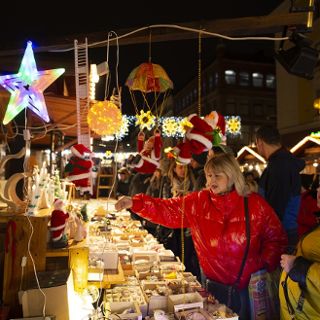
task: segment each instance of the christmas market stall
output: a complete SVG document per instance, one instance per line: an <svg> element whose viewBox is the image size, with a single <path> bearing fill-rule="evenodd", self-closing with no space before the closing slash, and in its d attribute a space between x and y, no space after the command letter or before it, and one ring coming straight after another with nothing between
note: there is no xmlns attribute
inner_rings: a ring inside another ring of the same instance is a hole
<svg viewBox="0 0 320 320"><path fill-rule="evenodd" d="M315 132L317 133L312 133L308 136L305 137L294 146L290 150L294 155L305 160L306 164L305 168L303 173L309 174L313 174L318 173L318 168L320 160L320 132Z"/></svg>

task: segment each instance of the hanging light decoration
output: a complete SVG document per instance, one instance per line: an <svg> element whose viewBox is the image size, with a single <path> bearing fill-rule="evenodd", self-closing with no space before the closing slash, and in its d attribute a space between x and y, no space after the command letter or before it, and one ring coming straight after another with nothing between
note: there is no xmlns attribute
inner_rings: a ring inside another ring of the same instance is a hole
<svg viewBox="0 0 320 320"><path fill-rule="evenodd" d="M241 133L241 118L238 116L225 116L226 126L226 132L229 134L236 135L240 135Z"/></svg>
<svg viewBox="0 0 320 320"><path fill-rule="evenodd" d="M145 110L140 110L140 114L137 114L136 117L136 122L135 124L140 126L140 130L146 129L151 130L155 125L155 117L151 112L150 110L146 112L143 111Z"/></svg>
<svg viewBox="0 0 320 320"><path fill-rule="evenodd" d="M193 127L193 124L189 121L188 117L186 117L182 119L181 120L179 123L179 127L178 131L181 136L184 136L185 135L187 130Z"/></svg>
<svg viewBox="0 0 320 320"><path fill-rule="evenodd" d="M121 140L128 134L129 130L130 120L128 116L124 115L122 115L122 121L121 126L118 132L115 133L115 135L116 139Z"/></svg>
<svg viewBox="0 0 320 320"><path fill-rule="evenodd" d="M180 129L180 121L183 119L180 117L161 117L162 131L163 135L169 137L182 137L183 135Z"/></svg>
<svg viewBox="0 0 320 320"><path fill-rule="evenodd" d="M120 110L115 104L108 100L103 101L99 101L93 104L89 110L87 118L88 124L91 130L100 135L112 135L119 131L122 123L122 115Z"/></svg>
<svg viewBox="0 0 320 320"><path fill-rule="evenodd" d="M3 124L6 125L12 120L23 110L27 108L31 110L42 119L48 123L50 120L48 114L43 92L48 87L60 76L64 73L65 69L61 68L41 71L38 71L35 60L32 48L32 43L29 41L25 50L18 73L9 75L0 76L0 85L10 92L11 94L8 106L3 120Z"/></svg>

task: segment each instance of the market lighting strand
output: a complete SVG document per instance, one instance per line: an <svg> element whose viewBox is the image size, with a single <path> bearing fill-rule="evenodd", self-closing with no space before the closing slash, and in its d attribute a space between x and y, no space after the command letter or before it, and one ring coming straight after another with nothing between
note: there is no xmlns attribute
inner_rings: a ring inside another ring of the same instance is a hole
<svg viewBox="0 0 320 320"><path fill-rule="evenodd" d="M241 120L240 116L225 116L226 124L226 132L233 135L240 135L241 133Z"/></svg>
<svg viewBox="0 0 320 320"><path fill-rule="evenodd" d="M27 215L25 215L30 225L31 230L29 239L28 240L27 248L28 250L28 254L32 262L32 264L36 281L39 291L40 291L44 298L44 301L43 305L42 314L45 319L46 315L46 295L45 293L40 286L39 280L37 274L37 272L34 260L32 256L30 248L31 244L31 240L34 232L34 229L31 221L29 215L25 214Z"/></svg>
<svg viewBox="0 0 320 320"><path fill-rule="evenodd" d="M97 42L93 42L93 43L88 45L88 47L93 47L102 46L111 41L116 40L118 41L123 38L128 37L136 33L150 29L163 28L169 28L182 30L191 32L196 33L200 33L204 35L221 38L228 40L235 41L259 40L270 41L280 41L289 40L291 37L264 37L258 36L236 37L231 37L201 29L201 30L188 27L181 26L176 24L153 24L153 25L141 27L125 34L118 36L114 38ZM53 49L47 50L50 52L65 52L74 50L74 47L63 49Z"/></svg>
<svg viewBox="0 0 320 320"><path fill-rule="evenodd" d="M201 114L201 82L202 66L202 62L201 58L202 50L201 52L202 46L202 41L201 32L199 32L198 41L198 115L200 118Z"/></svg>

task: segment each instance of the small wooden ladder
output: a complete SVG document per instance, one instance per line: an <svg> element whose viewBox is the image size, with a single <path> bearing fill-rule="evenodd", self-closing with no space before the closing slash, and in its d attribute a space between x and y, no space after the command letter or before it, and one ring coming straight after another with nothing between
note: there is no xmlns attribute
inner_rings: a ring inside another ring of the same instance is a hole
<svg viewBox="0 0 320 320"><path fill-rule="evenodd" d="M96 192L97 198L108 198L113 185L114 180L115 178L114 173L113 166L109 166L111 167L100 167L98 176L97 181L97 188ZM110 196L112 197L114 194L114 190L113 190ZM105 190L103 191L105 191L103 195L101 195L101 191Z"/></svg>

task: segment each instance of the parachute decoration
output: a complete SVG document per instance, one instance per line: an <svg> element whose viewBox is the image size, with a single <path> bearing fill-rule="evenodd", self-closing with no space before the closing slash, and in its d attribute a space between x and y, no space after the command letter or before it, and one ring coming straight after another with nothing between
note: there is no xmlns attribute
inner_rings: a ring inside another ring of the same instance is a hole
<svg viewBox="0 0 320 320"><path fill-rule="evenodd" d="M149 62L147 63L142 63L130 73L126 81L126 85L130 92L137 116L142 112L149 111L158 119L159 119L169 92L173 88L173 84L166 72L160 65ZM146 127L139 126L141 130ZM138 120L138 124L140 124Z"/></svg>

